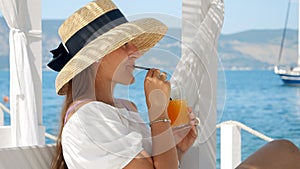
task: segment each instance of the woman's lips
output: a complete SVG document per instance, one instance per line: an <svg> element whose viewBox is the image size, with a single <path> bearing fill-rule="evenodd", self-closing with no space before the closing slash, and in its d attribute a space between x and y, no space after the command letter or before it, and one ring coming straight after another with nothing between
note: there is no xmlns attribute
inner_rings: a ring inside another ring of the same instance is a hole
<svg viewBox="0 0 300 169"><path fill-rule="evenodd" d="M131 71L135 70L134 69L134 65L126 65L126 68L130 70Z"/></svg>

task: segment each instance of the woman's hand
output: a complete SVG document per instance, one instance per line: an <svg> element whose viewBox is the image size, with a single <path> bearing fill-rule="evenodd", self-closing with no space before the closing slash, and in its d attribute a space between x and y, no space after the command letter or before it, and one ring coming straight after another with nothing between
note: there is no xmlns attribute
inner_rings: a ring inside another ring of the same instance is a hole
<svg viewBox="0 0 300 169"><path fill-rule="evenodd" d="M146 99L146 103L149 111L149 120L152 121L158 118L163 117L168 117L167 112L166 110L169 103L170 93L170 85L169 81L166 81L166 77L167 77L166 73L160 73L160 70L156 69L150 69L148 72L144 81L144 88Z"/></svg>
<svg viewBox="0 0 300 169"><path fill-rule="evenodd" d="M198 135L197 126L199 123L200 122L198 118L197 119L194 113L193 114L190 106L188 109L188 110L190 118L190 126L180 129L174 129L173 133L174 135L175 140L177 144L176 146L178 153L179 160L180 160L182 156L194 143L197 138Z"/></svg>

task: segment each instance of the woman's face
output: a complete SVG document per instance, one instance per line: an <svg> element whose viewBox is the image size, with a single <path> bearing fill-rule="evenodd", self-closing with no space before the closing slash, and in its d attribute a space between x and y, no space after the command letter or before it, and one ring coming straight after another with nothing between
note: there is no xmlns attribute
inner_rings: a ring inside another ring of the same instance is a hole
<svg viewBox="0 0 300 169"><path fill-rule="evenodd" d="M101 77L101 79L105 78L104 79L112 81L116 83L126 84L130 84L134 83L134 78L133 73L132 75L134 69L135 61L139 56L138 49L133 43L129 42L109 54L103 57L103 58L100 62L98 70L97 75Z"/></svg>

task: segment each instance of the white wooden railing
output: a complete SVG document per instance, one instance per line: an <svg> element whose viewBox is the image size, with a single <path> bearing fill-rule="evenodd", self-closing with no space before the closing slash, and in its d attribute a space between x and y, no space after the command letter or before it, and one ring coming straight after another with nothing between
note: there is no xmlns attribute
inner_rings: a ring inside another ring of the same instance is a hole
<svg viewBox="0 0 300 169"><path fill-rule="evenodd" d="M4 126L4 113L6 113L10 114L10 110L4 105L1 103L0 104L0 127L3 127L4 130L5 128L4 132L7 133L7 129L9 128L5 127ZM48 133L45 133L45 137L55 141L57 140L57 137ZM0 135L4 135L2 134L0 133ZM1 148L1 144L0 146Z"/></svg>
<svg viewBox="0 0 300 169"><path fill-rule="evenodd" d="M255 136L264 140L268 142L272 141L273 139L237 121L227 121L220 123L215 127L220 128L220 155L221 163L220 168L223 169L233 169L237 167L241 162L241 129L242 129Z"/></svg>
<svg viewBox="0 0 300 169"><path fill-rule="evenodd" d="M10 113L9 109L5 107L1 102L0 104L0 126L3 126L4 124L4 112L9 113Z"/></svg>

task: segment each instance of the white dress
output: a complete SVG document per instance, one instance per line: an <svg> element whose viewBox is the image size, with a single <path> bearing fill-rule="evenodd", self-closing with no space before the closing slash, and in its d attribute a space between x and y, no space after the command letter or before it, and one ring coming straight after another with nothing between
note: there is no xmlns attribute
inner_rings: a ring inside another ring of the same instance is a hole
<svg viewBox="0 0 300 169"><path fill-rule="evenodd" d="M62 145L64 158L69 169L119 169L123 168L138 154L143 150L145 150L151 154L151 138L150 131L143 120L139 115L139 113L129 111L125 109L120 109L101 102L94 101L84 105L77 110L67 122L63 129L62 136Z"/></svg>

